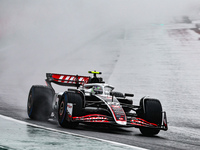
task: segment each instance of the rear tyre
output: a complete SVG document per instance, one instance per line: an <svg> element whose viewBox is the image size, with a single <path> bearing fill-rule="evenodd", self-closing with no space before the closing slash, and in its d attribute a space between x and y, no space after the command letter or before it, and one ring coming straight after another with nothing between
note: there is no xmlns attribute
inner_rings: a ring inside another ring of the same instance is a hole
<svg viewBox="0 0 200 150"><path fill-rule="evenodd" d="M162 121L162 107L160 101L156 99L147 98L143 98L142 100L141 98L140 105L142 109L140 113L139 115L138 113L138 116L147 121L151 123L154 123L158 125L161 125ZM148 128L140 128L141 133L144 135L149 136L153 136L159 133L160 131L160 129Z"/></svg>
<svg viewBox="0 0 200 150"><path fill-rule="evenodd" d="M54 95L55 93L53 89L49 87L40 85L33 85L30 90L28 98L27 107L27 111L29 118L36 120L41 120L45 121L48 120L51 114L52 110L52 106Z"/></svg>
<svg viewBox="0 0 200 150"><path fill-rule="evenodd" d="M83 100L80 94L76 93L69 92L65 92L62 96L60 100L59 99L58 116L58 121L60 125L61 126L67 128L73 128L77 127L79 123L77 122L73 122L71 121L71 117L76 116L80 116L82 115L83 101ZM73 105L73 107L72 114L69 114L67 108L68 103L72 103ZM73 116L70 116L71 115Z"/></svg>

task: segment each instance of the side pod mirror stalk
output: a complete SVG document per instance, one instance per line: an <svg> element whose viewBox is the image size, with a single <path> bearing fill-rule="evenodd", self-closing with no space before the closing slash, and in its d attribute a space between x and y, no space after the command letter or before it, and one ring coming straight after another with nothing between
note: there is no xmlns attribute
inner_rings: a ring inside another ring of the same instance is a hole
<svg viewBox="0 0 200 150"><path fill-rule="evenodd" d="M134 97L134 94L125 93L125 95L124 93L125 97Z"/></svg>

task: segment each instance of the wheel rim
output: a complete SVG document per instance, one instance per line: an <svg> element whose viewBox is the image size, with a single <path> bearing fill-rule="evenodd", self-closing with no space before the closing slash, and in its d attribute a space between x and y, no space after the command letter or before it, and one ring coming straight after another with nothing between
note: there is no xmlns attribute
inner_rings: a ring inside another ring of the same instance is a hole
<svg viewBox="0 0 200 150"><path fill-rule="evenodd" d="M60 105L59 113L61 117L62 116L64 111L64 102L62 101Z"/></svg>

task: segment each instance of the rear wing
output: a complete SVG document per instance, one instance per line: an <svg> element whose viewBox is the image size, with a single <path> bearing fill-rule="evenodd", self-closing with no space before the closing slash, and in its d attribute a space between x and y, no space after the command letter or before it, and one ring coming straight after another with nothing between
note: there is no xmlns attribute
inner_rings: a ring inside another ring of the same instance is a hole
<svg viewBox="0 0 200 150"><path fill-rule="evenodd" d="M74 86L78 88L81 85L87 84L89 82L90 78L89 76L85 76L73 75L60 74L52 73L46 73L46 78L47 76L46 82L48 86L53 87L51 86L51 82L52 82L59 85L66 86Z"/></svg>

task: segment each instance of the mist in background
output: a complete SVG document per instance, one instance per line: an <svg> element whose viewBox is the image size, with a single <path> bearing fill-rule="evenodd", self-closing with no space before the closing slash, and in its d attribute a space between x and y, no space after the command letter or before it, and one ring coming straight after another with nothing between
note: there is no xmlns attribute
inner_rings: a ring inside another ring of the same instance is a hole
<svg viewBox="0 0 200 150"><path fill-rule="evenodd" d="M57 49L57 52L65 50L68 51L73 51L74 48L93 38L100 32L106 28L113 28L117 26L132 24L157 23L164 23L171 20L175 16L187 15L198 9L199 0L166 0L162 1L158 0L116 0L101 0L97 1L89 0L84 1L80 0L67 1L61 0L58 2L46 0L42 1L37 0L35 1L28 1L22 0L18 1L6 0L1 0L0 4L0 36L3 41L7 42L6 45L17 44L21 44L23 51L28 51L30 48L36 51L45 49L54 53ZM6 44L1 41L1 45Z"/></svg>
<svg viewBox="0 0 200 150"><path fill-rule="evenodd" d="M23 47L27 46L33 48L37 51L39 49L48 49L48 51L64 51L62 50L70 51L79 45L79 46L88 40L98 35L99 32L106 28L130 24L157 23L164 23L171 20L175 16L187 15L195 10L198 10L198 0L166 0L162 1L158 0L108 0L101 0L97 1L89 0L84 1L80 0L67 1L61 0L58 2L46 0L42 1L37 0L35 1L28 1L22 0L18 1L6 0L1 0L0 4L0 26L1 24L0 33L1 38L5 39L5 35L13 41L8 41L8 45L12 43L20 43ZM26 52L25 48L21 48ZM4 44L2 41L0 45Z"/></svg>
<svg viewBox="0 0 200 150"><path fill-rule="evenodd" d="M72 74L78 74L87 75L87 70L95 70L103 72L103 77L108 80L120 56L123 52L123 42L128 28L146 28L154 24L168 24L173 21L173 17L182 16L190 14L198 14L200 1L198 0L110 0L61 0L57 1L49 0L34 0L30 1L24 0L15 1L9 0L0 0L0 76L1 96L4 101L12 99L14 102L17 96L23 100L23 105L25 105L26 99L30 86L34 84L44 84L45 72L54 72ZM10 95L10 91L17 94ZM137 37L137 31L134 36Z"/></svg>

